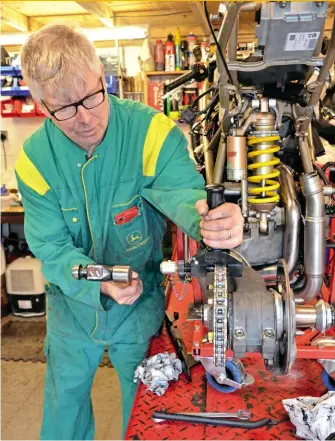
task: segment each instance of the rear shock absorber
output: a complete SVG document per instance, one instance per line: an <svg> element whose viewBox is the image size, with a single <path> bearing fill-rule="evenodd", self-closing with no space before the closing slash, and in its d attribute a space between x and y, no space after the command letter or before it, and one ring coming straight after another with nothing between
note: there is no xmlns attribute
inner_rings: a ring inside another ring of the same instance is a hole
<svg viewBox="0 0 335 441"><path fill-rule="evenodd" d="M278 177L280 173L273 167L280 163L280 160L273 155L281 148L274 143L281 139L275 128L275 117L269 110L269 104L267 98L262 98L261 103L261 109L257 114L254 131L249 134L248 143L254 150L248 153L248 157L252 159L253 163L248 165L248 169L252 171L255 175L248 177L248 181L259 185L253 187L249 186L249 195L248 202L254 205L255 210L262 212L270 212L279 201L279 195L277 192L280 187L280 183L274 179Z"/></svg>

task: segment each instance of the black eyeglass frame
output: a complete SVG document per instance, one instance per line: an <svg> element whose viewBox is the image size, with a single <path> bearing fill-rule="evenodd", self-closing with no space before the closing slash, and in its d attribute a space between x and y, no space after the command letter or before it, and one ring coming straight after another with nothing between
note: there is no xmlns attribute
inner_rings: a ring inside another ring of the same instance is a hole
<svg viewBox="0 0 335 441"><path fill-rule="evenodd" d="M42 103L51 115L56 119L61 122L61 121L65 121L75 117L77 113L78 109L78 108L81 104L85 109L89 110L97 107L102 104L105 100L106 91L104 86L103 84L102 77L100 77L100 82L103 87L97 91L84 97L84 98L76 102L59 108L55 110L51 111L42 99L41 100ZM100 93L104 94L103 95L103 100L97 106L91 107L89 108L84 105L84 101L85 101L89 98L98 94ZM70 107L75 107L76 109L75 114L72 116L68 118L64 119L60 119L54 114L58 112L58 111L63 110Z"/></svg>

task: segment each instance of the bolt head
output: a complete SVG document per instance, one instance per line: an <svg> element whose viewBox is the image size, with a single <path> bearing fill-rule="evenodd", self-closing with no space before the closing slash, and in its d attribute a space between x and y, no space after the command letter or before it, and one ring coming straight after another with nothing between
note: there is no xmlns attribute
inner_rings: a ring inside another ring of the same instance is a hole
<svg viewBox="0 0 335 441"><path fill-rule="evenodd" d="M273 329L272 328L268 328L263 331L263 337L267 339L274 339L275 337L275 333Z"/></svg>
<svg viewBox="0 0 335 441"><path fill-rule="evenodd" d="M244 329L240 328L234 330L234 338L240 340L245 339L246 337L246 335Z"/></svg>

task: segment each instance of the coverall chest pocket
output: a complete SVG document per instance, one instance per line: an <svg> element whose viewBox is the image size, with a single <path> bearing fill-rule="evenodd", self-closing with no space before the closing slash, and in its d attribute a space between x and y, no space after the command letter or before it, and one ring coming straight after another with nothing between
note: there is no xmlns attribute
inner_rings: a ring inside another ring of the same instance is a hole
<svg viewBox="0 0 335 441"><path fill-rule="evenodd" d="M79 216L79 212L77 208L61 208L64 220L65 223L67 227L72 238L73 242L76 247L78 247L82 246L81 225Z"/></svg>
<svg viewBox="0 0 335 441"><path fill-rule="evenodd" d="M125 260L131 259L137 256L145 254L149 255L151 250L151 245L152 241L148 226L148 220L143 202L140 196L138 195L128 202L123 204L112 206L112 219L114 230L119 242L119 251L122 253Z"/></svg>

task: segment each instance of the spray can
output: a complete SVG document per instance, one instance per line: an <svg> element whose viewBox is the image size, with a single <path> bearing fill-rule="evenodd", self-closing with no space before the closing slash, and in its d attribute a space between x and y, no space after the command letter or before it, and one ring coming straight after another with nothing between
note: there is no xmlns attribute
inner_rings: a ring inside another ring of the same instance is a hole
<svg viewBox="0 0 335 441"><path fill-rule="evenodd" d="M195 64L195 58L193 53L193 49L196 44L196 36L192 33L190 33L187 38L188 46L188 52L187 50L188 58L188 65L189 67Z"/></svg>
<svg viewBox="0 0 335 441"><path fill-rule="evenodd" d="M165 45L165 71L174 71L175 69L175 46L173 40L173 36L172 34L168 34L168 39Z"/></svg>
<svg viewBox="0 0 335 441"><path fill-rule="evenodd" d="M176 56L175 57L175 69L176 71L180 71L182 67L181 64L181 45L180 30L181 29L177 28L175 39L175 52Z"/></svg>

